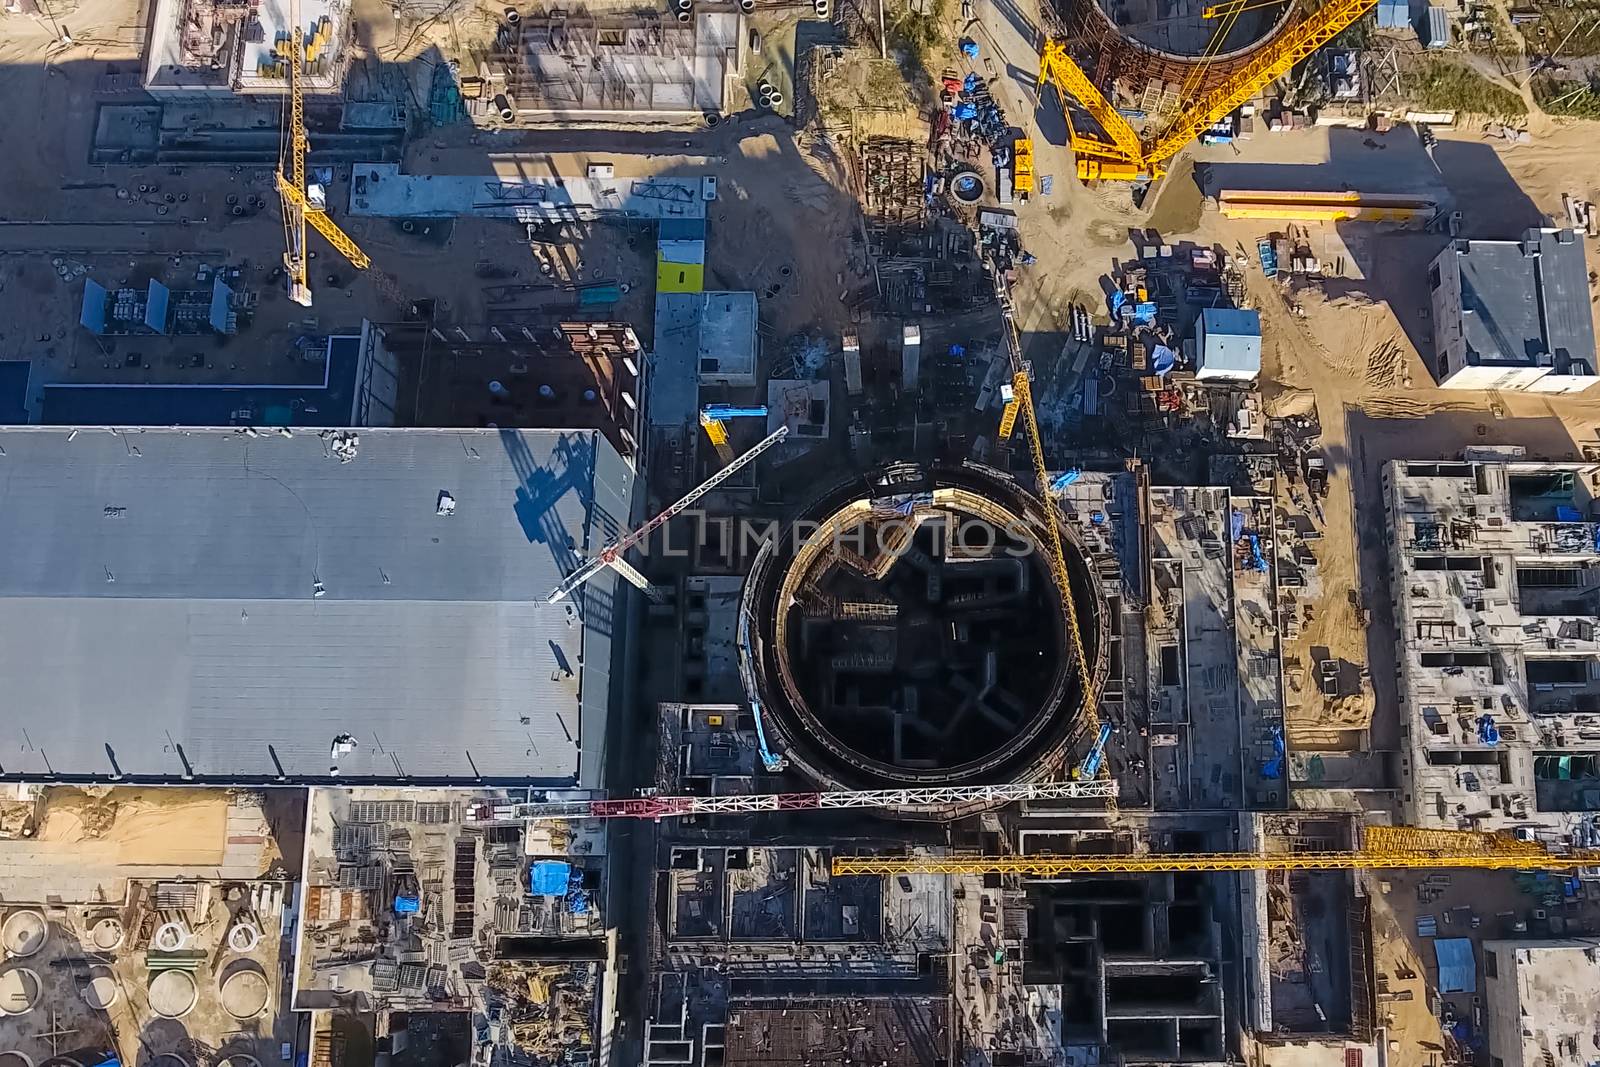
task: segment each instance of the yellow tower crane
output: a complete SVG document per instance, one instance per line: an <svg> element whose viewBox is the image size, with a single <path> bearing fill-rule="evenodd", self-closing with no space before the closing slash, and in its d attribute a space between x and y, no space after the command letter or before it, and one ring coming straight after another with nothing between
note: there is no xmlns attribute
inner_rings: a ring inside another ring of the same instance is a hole
<svg viewBox="0 0 1600 1067"><path fill-rule="evenodd" d="M1373 7L1377 0L1330 0L1261 47L1248 62L1222 80L1218 87L1184 102L1178 115L1156 135L1142 139L1069 55L1064 41L1048 40L1041 57L1039 86L1055 85L1069 125L1069 144L1076 154L1079 179L1132 180L1157 178L1163 173L1166 162L1207 129L1339 34ZM1099 127L1098 131L1081 130L1073 122L1068 99L1076 100ZM1235 16L1249 4L1222 4L1213 10L1218 14Z"/></svg>
<svg viewBox="0 0 1600 1067"><path fill-rule="evenodd" d="M321 207L313 205L307 198L306 165L308 138L305 127L302 73L308 38L300 24L298 0L289 0L289 34L279 47L286 46L289 89L289 114L284 126L276 184L282 201L286 251L284 257L290 299L304 307L313 304L308 279L308 256L306 244L306 223L310 224L357 268L365 271L371 264L369 257L332 220Z"/></svg>
<svg viewBox="0 0 1600 1067"><path fill-rule="evenodd" d="M1097 733L1099 728L1097 705L1098 699L1093 669L1086 652L1057 520L1061 518L1051 496L1051 482L1045 458L1041 433L1032 398L1029 371L1023 357L1020 338L1014 319L1014 308L1002 271L995 270L995 287L1003 318L1005 339L1012 372L1013 397L1003 413L1001 437L1008 438L1020 414L1028 437L1037 490L1045 512L1045 545L1049 569L1063 605L1065 624L1082 690L1082 704L1089 734Z"/></svg>
<svg viewBox="0 0 1600 1067"><path fill-rule="evenodd" d="M1006 874L1051 877L1080 874L1270 870L1397 869L1471 868L1480 869L1571 869L1600 865L1600 848L1553 852L1539 844L1502 833L1426 829L1410 827L1371 826L1364 829L1360 848L1347 851L1135 854L1129 855L1017 856L974 855L932 856L834 856L831 867L833 875L962 874Z"/></svg>

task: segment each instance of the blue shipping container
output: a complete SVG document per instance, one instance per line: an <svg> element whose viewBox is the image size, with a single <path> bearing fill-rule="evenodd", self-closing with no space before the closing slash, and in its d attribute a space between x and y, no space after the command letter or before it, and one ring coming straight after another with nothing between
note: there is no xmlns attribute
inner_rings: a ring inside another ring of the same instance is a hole
<svg viewBox="0 0 1600 1067"><path fill-rule="evenodd" d="M1424 22L1424 44L1429 48L1444 48L1451 44L1451 33L1448 15L1443 8L1430 4L1426 10L1426 16Z"/></svg>

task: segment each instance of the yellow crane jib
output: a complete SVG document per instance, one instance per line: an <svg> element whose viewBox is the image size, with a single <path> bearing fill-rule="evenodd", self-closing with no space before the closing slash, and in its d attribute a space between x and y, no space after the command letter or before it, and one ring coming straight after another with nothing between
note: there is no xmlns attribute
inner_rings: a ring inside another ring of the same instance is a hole
<svg viewBox="0 0 1600 1067"><path fill-rule="evenodd" d="M1507 834L1397 827L1368 827L1360 848L1350 851L1177 853L1162 854L1009 856L961 854L946 856L834 856L831 866L832 874L1005 874L1046 877L1080 874L1270 870L1361 869L1535 869L1558 870L1600 866L1600 849L1583 849L1557 852Z"/></svg>
<svg viewBox="0 0 1600 1067"><path fill-rule="evenodd" d="M1252 98L1259 90L1282 76L1368 12L1377 0L1330 0L1261 47L1245 65L1228 75L1216 88L1184 103L1175 119L1155 137L1143 141L1070 57L1061 41L1048 41L1041 57L1040 85L1050 82L1089 113L1111 139L1111 143L1083 134L1069 124L1071 146L1078 157L1077 168L1080 179L1131 180L1160 177L1167 162L1209 127ZM1205 9L1221 15L1234 15L1255 5L1235 0Z"/></svg>

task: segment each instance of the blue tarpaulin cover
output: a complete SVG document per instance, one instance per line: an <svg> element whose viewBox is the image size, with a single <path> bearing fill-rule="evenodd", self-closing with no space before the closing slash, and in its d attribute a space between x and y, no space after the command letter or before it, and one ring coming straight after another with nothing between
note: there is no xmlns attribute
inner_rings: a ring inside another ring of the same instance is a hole
<svg viewBox="0 0 1600 1067"><path fill-rule="evenodd" d="M1497 745L1500 739L1500 734L1493 718L1488 715L1482 715L1477 722L1477 731L1479 740L1486 745L1493 746Z"/></svg>
<svg viewBox="0 0 1600 1067"><path fill-rule="evenodd" d="M420 901L419 897L401 895L396 897L394 901L394 911L399 914L416 913L420 911Z"/></svg>
<svg viewBox="0 0 1600 1067"><path fill-rule="evenodd" d="M1576 522L1581 521L1581 515L1578 509L1574 507L1565 505L1557 505L1555 511L1557 520L1563 522Z"/></svg>
<svg viewBox="0 0 1600 1067"><path fill-rule="evenodd" d="M957 120L970 120L976 117L977 112L975 105L968 103L957 103L953 109L953 117Z"/></svg>
<svg viewBox="0 0 1600 1067"><path fill-rule="evenodd" d="M1144 302L1136 305L1134 313L1134 322L1143 324L1153 323L1157 315L1157 305L1153 302Z"/></svg>
<svg viewBox="0 0 1600 1067"><path fill-rule="evenodd" d="M561 896L566 894L569 887L571 872L570 864L558 861L540 861L533 864L530 870L530 882L531 892L536 895Z"/></svg>
<svg viewBox="0 0 1600 1067"><path fill-rule="evenodd" d="M970 59L974 59L978 58L980 52L978 44L969 38L961 40L960 48L963 55Z"/></svg>
<svg viewBox="0 0 1600 1067"><path fill-rule="evenodd" d="M1051 487L1052 491L1060 491L1076 482L1081 476L1081 470L1077 468L1073 468L1068 470L1056 478L1052 483Z"/></svg>
<svg viewBox="0 0 1600 1067"><path fill-rule="evenodd" d="M1157 376L1163 376L1174 368L1177 354L1169 347L1162 345L1156 345L1152 352L1151 359L1151 365Z"/></svg>
<svg viewBox="0 0 1600 1067"><path fill-rule="evenodd" d="M1245 517L1243 512L1238 509L1232 509L1230 522L1231 526L1231 540L1238 540L1244 531L1245 523Z"/></svg>
<svg viewBox="0 0 1600 1067"><path fill-rule="evenodd" d="M1476 993L1475 964L1471 941L1465 938L1435 939L1434 943L1439 973L1438 992L1442 994L1459 992Z"/></svg>
<svg viewBox="0 0 1600 1067"><path fill-rule="evenodd" d="M1277 779L1282 777L1286 752L1285 743L1281 726L1273 725L1271 731L1274 755L1262 764L1262 776L1267 779Z"/></svg>

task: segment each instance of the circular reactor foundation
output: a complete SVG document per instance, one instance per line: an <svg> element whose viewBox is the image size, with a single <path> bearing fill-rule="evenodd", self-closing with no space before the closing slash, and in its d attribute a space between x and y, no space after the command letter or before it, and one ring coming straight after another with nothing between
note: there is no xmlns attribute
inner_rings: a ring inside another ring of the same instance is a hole
<svg viewBox="0 0 1600 1067"><path fill-rule="evenodd" d="M1084 687L1066 630L1066 616L1048 564L1044 522L1055 520L1064 544L1076 613L1092 675L1103 681L1103 607L1078 538L1006 475L974 464L933 468L898 463L865 479L855 478L819 496L782 534L761 545L743 594L739 627L742 676L773 748L824 789L907 788L1033 781L1057 770L1081 724Z"/></svg>
<svg viewBox="0 0 1600 1067"><path fill-rule="evenodd" d="M38 1004L42 987L38 974L32 970L18 967L0 973L0 1016L19 1016L29 1014Z"/></svg>
<svg viewBox="0 0 1600 1067"><path fill-rule="evenodd" d="M150 983L148 999L151 1010L161 1017L172 1019L181 1018L194 1008L198 998L198 989L192 976L186 972L178 970L166 970L157 974Z"/></svg>
<svg viewBox="0 0 1600 1067"><path fill-rule="evenodd" d="M2 1050L0 1054L0 1067L34 1067L34 1062L32 1058L21 1051L13 1050Z"/></svg>
<svg viewBox="0 0 1600 1067"><path fill-rule="evenodd" d="M0 945L5 955L14 958L28 958L39 952L48 940L49 932L48 923L40 912L24 910L12 912L0 926Z"/></svg>

